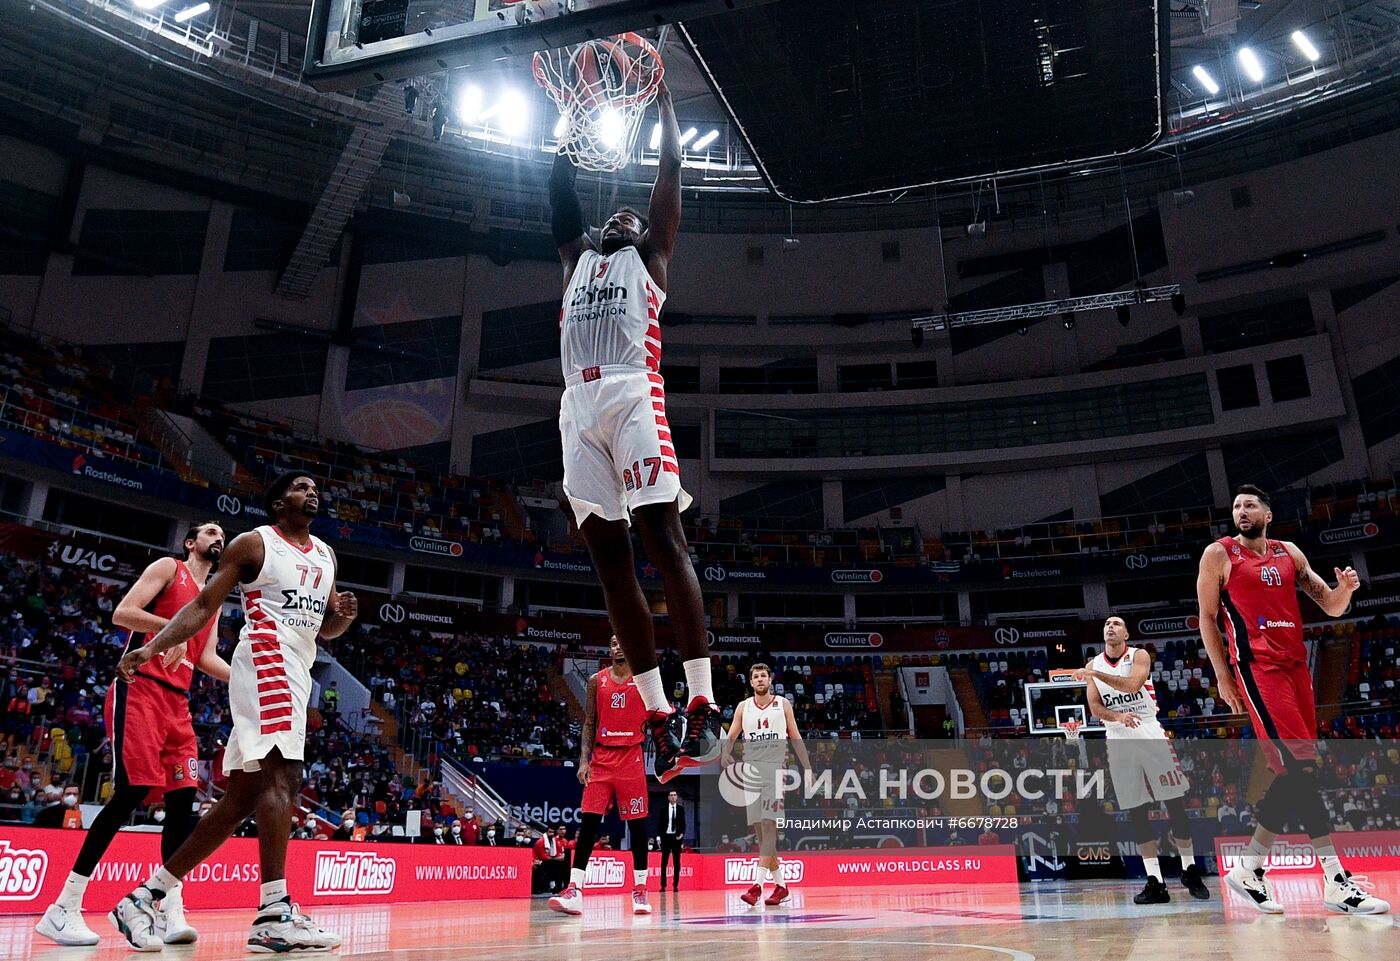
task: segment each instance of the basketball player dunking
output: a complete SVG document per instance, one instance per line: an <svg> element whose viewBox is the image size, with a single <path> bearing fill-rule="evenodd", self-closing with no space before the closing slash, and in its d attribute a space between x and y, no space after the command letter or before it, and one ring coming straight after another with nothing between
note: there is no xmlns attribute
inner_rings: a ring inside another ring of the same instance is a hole
<svg viewBox="0 0 1400 961"><path fill-rule="evenodd" d="M615 798L621 819L627 823L634 868L633 913L640 915L652 913L646 890L648 867L648 795L642 746L642 728L647 715L617 636L610 638L611 665L588 680L578 778L584 785L581 823L575 842L570 882L563 892L549 900L550 909L570 915L582 914L586 869L603 819Z"/></svg>
<svg viewBox="0 0 1400 961"><path fill-rule="evenodd" d="M152 790L163 790L165 815L161 835L162 857L170 857L193 831L198 772L198 744L187 700L196 669L223 682L229 679L230 667L216 652L217 619L213 617L188 641L140 670L131 684L112 684L107 693L104 714L113 753L113 794L92 823L61 893L36 926L36 932L64 946L98 945L100 939L82 920L82 900L91 874L115 837ZM222 555L225 535L218 523L209 522L189 527L184 540L184 558L164 557L149 564L112 614L113 623L128 630L127 650L140 646L198 594ZM159 906L157 934L166 945L196 942L198 933L185 921L179 886L168 890Z"/></svg>
<svg viewBox="0 0 1400 961"><path fill-rule="evenodd" d="M308 703L318 635L329 639L343 634L358 613L354 594L335 592L337 562L331 549L308 531L321 503L316 481L304 472L292 472L278 477L266 491L264 507L275 523L238 536L229 544L215 577L148 644L129 652L119 661L118 676L130 683L148 662L192 637L216 613L235 585L241 585L245 624L232 660L230 683L231 729L222 766L229 779L227 792L149 880L126 896L110 914L112 921L137 951L160 950L161 942L153 933L157 913L154 905L188 873L223 844L249 815L256 817L261 873L260 906L247 943L251 951L273 953L334 948L340 937L318 927L293 904L287 892L285 865L294 800L301 787Z"/></svg>
<svg viewBox="0 0 1400 961"><path fill-rule="evenodd" d="M1244 857L1224 876L1226 885L1265 913L1283 913L1283 906L1272 897L1263 866L1276 836L1290 820L1298 822L1308 834L1324 873L1324 906L1335 913L1386 914L1391 905L1367 892L1365 878L1354 877L1342 867L1330 835L1330 820L1322 797L1313 683L1307 664L1297 591L1305 593L1330 617L1345 613L1360 582L1353 568L1334 569L1338 586L1330 588L1293 543L1267 538L1267 525L1273 520L1267 495L1254 485L1243 485L1237 491L1231 510L1239 534L1211 543L1201 558L1197 585L1201 634L1213 667L1220 696L1234 712L1248 714L1275 778L1257 807L1257 826ZM1224 636L1217 622L1223 613Z"/></svg>
<svg viewBox="0 0 1400 961"><path fill-rule="evenodd" d="M1109 768L1119 809L1129 812L1135 840L1148 877L1144 889L1133 898L1136 904L1168 903L1171 899L1161 872L1156 838L1149 820L1149 806L1162 801L1170 818L1172 839L1182 861L1182 882L1192 896L1205 901L1210 895L1195 861L1188 814L1183 799L1191 787L1158 720L1158 702L1150 679L1151 657L1147 651L1126 645L1130 634L1122 617L1110 616L1103 625L1104 650L1074 674L1076 680L1088 681L1087 695L1090 712L1104 722Z"/></svg>
<svg viewBox="0 0 1400 961"><path fill-rule="evenodd" d="M733 745L741 733L745 743L743 762L751 766L750 775L744 779L746 786L756 785L756 798L747 806L747 824L757 832L760 854L759 866L765 874L740 897L746 904L755 905L763 893L763 880L773 882L775 887L764 903L768 906L778 906L789 897L789 891L783 882L777 849L778 821L784 807L778 789L779 773L785 764L787 748L791 745L804 771L810 773L810 761L789 700L772 692L772 672L767 664L757 663L751 666L749 674L752 695L737 706L722 748L721 765L728 769L734 762Z"/></svg>
<svg viewBox="0 0 1400 961"><path fill-rule="evenodd" d="M564 489L599 576L609 614L635 676L636 685L648 712L647 729L656 751L655 774L665 783L685 768L716 759L721 723L713 701L711 668L702 598L679 515L693 500L681 486L678 462L666 414L664 384L659 368L661 351L660 319L681 215L681 146L671 96L663 82L657 99L661 131L659 166L646 218L627 207L614 213L603 226L597 247L587 234L574 184L577 168L564 152L556 157L550 181L553 232L564 268L564 298L560 316L562 364L566 387L561 402L560 425L564 464ZM661 573L669 614L682 658L689 694L684 741L664 690L657 659L651 612L637 579L628 516L635 522L648 556Z"/></svg>

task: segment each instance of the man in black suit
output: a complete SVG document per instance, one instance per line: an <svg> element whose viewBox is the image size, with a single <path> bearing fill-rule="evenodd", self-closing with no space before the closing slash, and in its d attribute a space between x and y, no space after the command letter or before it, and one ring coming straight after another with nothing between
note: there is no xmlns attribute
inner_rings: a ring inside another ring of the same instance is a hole
<svg viewBox="0 0 1400 961"><path fill-rule="evenodd" d="M678 890L681 876L681 851L686 828L686 811L679 801L678 793L674 790L668 793L667 803L658 811L658 834L661 846L661 862L660 877L662 890L666 889L667 865L668 859L674 858L673 881L672 890Z"/></svg>

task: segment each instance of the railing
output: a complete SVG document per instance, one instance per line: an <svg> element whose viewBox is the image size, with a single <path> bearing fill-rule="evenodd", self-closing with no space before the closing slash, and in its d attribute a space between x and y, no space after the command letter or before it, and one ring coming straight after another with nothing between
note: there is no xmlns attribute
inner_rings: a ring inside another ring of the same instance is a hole
<svg viewBox="0 0 1400 961"><path fill-rule="evenodd" d="M138 425L112 419L48 396L48 387L20 378L0 387L0 425L8 427L63 446L92 451L101 457L121 460L146 468L177 473L159 449L143 442L137 435ZM42 414L30 410L28 398L21 391L21 385L32 385L37 395L52 408L52 413ZM101 432L103 428L133 435L137 440L131 441L112 439ZM48 424L52 418L69 425L70 433L55 433ZM85 437L79 430L89 433L94 437ZM145 457L138 455L141 451L147 452Z"/></svg>

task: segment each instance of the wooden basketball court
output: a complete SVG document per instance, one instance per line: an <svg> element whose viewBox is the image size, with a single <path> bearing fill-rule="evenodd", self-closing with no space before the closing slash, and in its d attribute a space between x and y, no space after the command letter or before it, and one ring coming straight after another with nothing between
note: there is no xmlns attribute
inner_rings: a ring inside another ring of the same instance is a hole
<svg viewBox="0 0 1400 961"><path fill-rule="evenodd" d="M1346 918L1322 909L1320 876L1277 881L1274 890L1289 910L1285 916L1264 916L1229 895L1221 902L1218 878L1209 879L1213 900L1197 903L1172 883L1172 904L1139 908L1130 902L1139 885L1113 882L1079 882L989 886L980 890L898 887L860 889L795 888L791 906L763 910L744 906L737 890L652 894L653 915L634 917L624 895L590 895L582 918L553 914L540 899L318 908L315 919L345 937L339 955L361 959L458 959L470 956L508 961L568 958L647 961L658 958L713 961L848 961L887 958L951 961L1200 961L1236 958L1263 961L1287 959L1372 961L1395 956L1400 943L1394 915ZM96 948L58 948L31 932L37 917L11 916L0 921L0 957L22 959L113 959L133 956L99 911L90 911L86 920L105 940ZM250 911L190 912L202 939L193 946L167 947L161 957L220 960L244 955ZM1400 901L1400 874L1374 878L1379 896Z"/></svg>

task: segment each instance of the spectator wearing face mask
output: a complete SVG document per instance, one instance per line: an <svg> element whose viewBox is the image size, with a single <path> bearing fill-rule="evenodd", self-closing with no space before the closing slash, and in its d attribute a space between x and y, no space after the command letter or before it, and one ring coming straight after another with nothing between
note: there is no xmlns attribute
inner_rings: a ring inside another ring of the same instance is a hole
<svg viewBox="0 0 1400 961"><path fill-rule="evenodd" d="M483 826L473 810L469 808L460 822L462 829L461 836L464 844L473 845L479 843Z"/></svg>
<svg viewBox="0 0 1400 961"><path fill-rule="evenodd" d="M458 821L452 824L450 835L447 842L454 845L462 846L471 843L465 839L462 822Z"/></svg>
<svg viewBox="0 0 1400 961"><path fill-rule="evenodd" d="M504 835L504 830L502 824L498 821L486 828L481 834L478 844L486 846L503 846L505 842Z"/></svg>
<svg viewBox="0 0 1400 961"><path fill-rule="evenodd" d="M432 842L433 844L442 845L448 843L446 839L444 829L441 824L434 825Z"/></svg>
<svg viewBox="0 0 1400 961"><path fill-rule="evenodd" d="M78 809L79 796L77 786L71 786L66 790L50 785L44 789L45 806L38 811L33 822L34 826L40 828L55 828L82 829L82 814Z"/></svg>
<svg viewBox="0 0 1400 961"><path fill-rule="evenodd" d="M344 814L341 823L331 835L331 840L336 841L348 841L354 839L356 824L355 813L351 810L347 810Z"/></svg>

